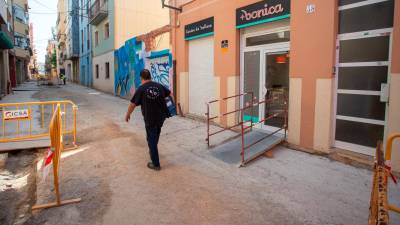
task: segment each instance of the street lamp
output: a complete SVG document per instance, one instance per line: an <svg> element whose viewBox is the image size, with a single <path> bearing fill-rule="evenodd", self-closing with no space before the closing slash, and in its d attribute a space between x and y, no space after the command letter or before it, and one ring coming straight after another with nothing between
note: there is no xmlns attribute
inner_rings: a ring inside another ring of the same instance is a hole
<svg viewBox="0 0 400 225"><path fill-rule="evenodd" d="M181 7L179 8L169 5L165 4L165 0L161 0L162 4L162 8L164 8L164 7L179 11L180 12L182 12L182 8Z"/></svg>

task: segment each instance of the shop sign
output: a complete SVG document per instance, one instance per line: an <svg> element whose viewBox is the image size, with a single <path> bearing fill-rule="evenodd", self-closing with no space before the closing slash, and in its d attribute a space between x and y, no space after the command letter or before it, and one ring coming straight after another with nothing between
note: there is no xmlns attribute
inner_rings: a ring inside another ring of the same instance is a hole
<svg viewBox="0 0 400 225"><path fill-rule="evenodd" d="M23 109L21 110L3 111L3 120L21 120L30 119L30 114L28 109Z"/></svg>
<svg viewBox="0 0 400 225"><path fill-rule="evenodd" d="M203 37L210 36L214 34L214 17L211 17L206 19L190 24L185 26L185 40L190 40Z"/></svg>
<svg viewBox="0 0 400 225"><path fill-rule="evenodd" d="M259 24L264 23L275 21L291 17L290 16L290 0L266 0L259 2L240 8L236 9L236 26L238 29Z"/></svg>

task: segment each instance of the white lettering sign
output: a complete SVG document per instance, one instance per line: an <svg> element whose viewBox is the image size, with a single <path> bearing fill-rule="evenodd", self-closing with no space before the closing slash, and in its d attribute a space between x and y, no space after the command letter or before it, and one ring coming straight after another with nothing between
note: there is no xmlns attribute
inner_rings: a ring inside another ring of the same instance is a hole
<svg viewBox="0 0 400 225"><path fill-rule="evenodd" d="M3 119L6 120L13 120L28 119L30 118L30 114L28 109L21 109L23 110L19 110L5 111L3 113Z"/></svg>
<svg viewBox="0 0 400 225"><path fill-rule="evenodd" d="M315 7L316 9L315 4L308 4L306 8L306 12L309 14L316 12L315 11Z"/></svg>
<svg viewBox="0 0 400 225"><path fill-rule="evenodd" d="M284 6L283 8L282 4L278 4L274 6L270 6L267 4L265 4L263 9L256 10L254 11L248 12L245 10L241 10L242 14L240 18L241 20L245 20L247 21L257 19L270 15L281 13L284 11Z"/></svg>

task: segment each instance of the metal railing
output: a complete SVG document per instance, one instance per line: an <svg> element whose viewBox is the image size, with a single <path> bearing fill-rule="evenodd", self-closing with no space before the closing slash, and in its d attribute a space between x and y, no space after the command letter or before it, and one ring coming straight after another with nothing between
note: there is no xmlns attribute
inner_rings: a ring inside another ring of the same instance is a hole
<svg viewBox="0 0 400 225"><path fill-rule="evenodd" d="M241 157L242 161L241 166L243 166L247 163L256 158L263 153L269 149L261 152L248 158L245 157L247 150L265 140L283 131L284 131L284 138L278 144L286 140L287 135L288 121L288 115L287 98L285 95L282 104L283 109L278 112L271 113L271 115L266 116L262 119L257 122L251 122L250 125L246 125L244 121L241 124ZM246 145L245 140L245 135L247 131L258 125L265 124L269 121L275 118L280 117L278 116L283 116L284 122L281 127L277 127L275 131L271 132L251 143ZM280 101L282 100L276 97L271 98L258 102L254 102L249 106L244 107L243 110L251 108L258 107L263 104L265 105L270 104L276 101ZM270 146L271 148L275 146Z"/></svg>
<svg viewBox="0 0 400 225"><path fill-rule="evenodd" d="M210 147L210 137L229 130L233 132L235 127L240 127L241 147L241 166L242 166L257 157L263 152L248 158L245 157L247 150L266 139L275 135L283 131L284 133L284 137L281 142L286 140L288 124L288 104L286 90L280 90L282 95L280 97L274 96L268 99L256 102L254 96L253 92L244 93L231 96L218 100L214 100L207 103L207 114L206 112L207 120L207 137L206 139L208 147ZM246 144L245 139L245 134L252 130L254 127L259 126L264 123L265 124L269 121L278 117L283 117L283 124L274 131L249 144ZM210 110L212 104L225 102L231 99L235 99L239 97L239 107L225 113L213 116L211 115ZM262 105L268 106L274 103L280 108L262 119L255 122L253 121L254 117L254 108L258 108ZM213 132L210 131L211 123L215 120L225 118L232 114L239 114L239 119L232 125L223 126L219 125L220 129ZM245 99L246 96L251 96L250 101L243 104L241 98ZM246 110L251 115L249 120L244 119Z"/></svg>
<svg viewBox="0 0 400 225"><path fill-rule="evenodd" d="M73 144L76 145L76 135L77 131L76 126L76 119L78 107L71 101L50 101L48 102L33 102L11 103L6 103L0 104L0 112L1 110L0 118L1 128L0 143L2 143L29 140L41 138L49 136L49 126L51 121L51 117L57 105L60 105L63 117L63 126L62 135L72 135L73 139ZM19 112L25 112L27 116L12 118L6 114L18 113Z"/></svg>
<svg viewBox="0 0 400 225"><path fill-rule="evenodd" d="M96 25L103 19L108 15L108 0L96 0L90 8L89 13L90 24Z"/></svg>
<svg viewBox="0 0 400 225"><path fill-rule="evenodd" d="M236 127L240 126L243 121L243 111L241 108L241 99L247 97L245 96L250 96L252 102L254 99L254 93L252 92L246 92L246 93L234 95L217 100L213 100L207 103L207 110L206 115L207 119L207 137L206 139L208 147L210 147L210 137L221 133L225 131L231 130ZM239 98L239 108L219 115L213 116L210 115L210 109L212 105L217 103L224 102L225 102L232 99L236 99ZM211 122L212 124L216 119L220 119L228 117L227 116L238 113L240 114L240 116L238 122L233 125L229 126L222 126L220 130L213 132L210 131ZM251 115L253 115L253 112L251 112Z"/></svg>

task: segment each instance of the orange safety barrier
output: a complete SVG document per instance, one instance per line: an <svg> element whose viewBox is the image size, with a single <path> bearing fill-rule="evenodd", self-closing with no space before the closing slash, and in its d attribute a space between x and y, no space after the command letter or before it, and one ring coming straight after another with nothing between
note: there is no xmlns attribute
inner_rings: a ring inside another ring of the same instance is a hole
<svg viewBox="0 0 400 225"><path fill-rule="evenodd" d="M388 196L388 181L390 176L396 184L397 181L391 171L391 164L392 148L393 144L396 139L400 139L400 133L389 136L386 145L386 151L385 156L383 155L382 144L378 143L376 154L376 161L374 167L374 173L370 205L370 211L368 225L385 225L390 224L389 215L389 210L400 214L400 208L389 203Z"/></svg>
<svg viewBox="0 0 400 225"><path fill-rule="evenodd" d="M76 145L76 119L78 107L71 101L50 101L48 102L33 102L11 103L6 103L0 104L1 117L0 122L1 124L0 143L2 143L29 140L41 138L49 136L49 129L48 129L51 118L56 106L59 105L62 110L63 118L62 122L63 126L62 134L65 135L69 134L73 136L73 144Z"/></svg>
<svg viewBox="0 0 400 225"><path fill-rule="evenodd" d="M60 104L55 105L55 110L50 123L49 135L51 140L51 148L53 152L53 156L52 160L53 164L54 186L55 188L56 202L40 205L36 205L32 207L32 210L35 210L60 206L68 204L77 203L81 201L80 198L68 200L61 201L59 186L59 175L60 159L61 153L64 147L63 144L63 120L61 114Z"/></svg>

